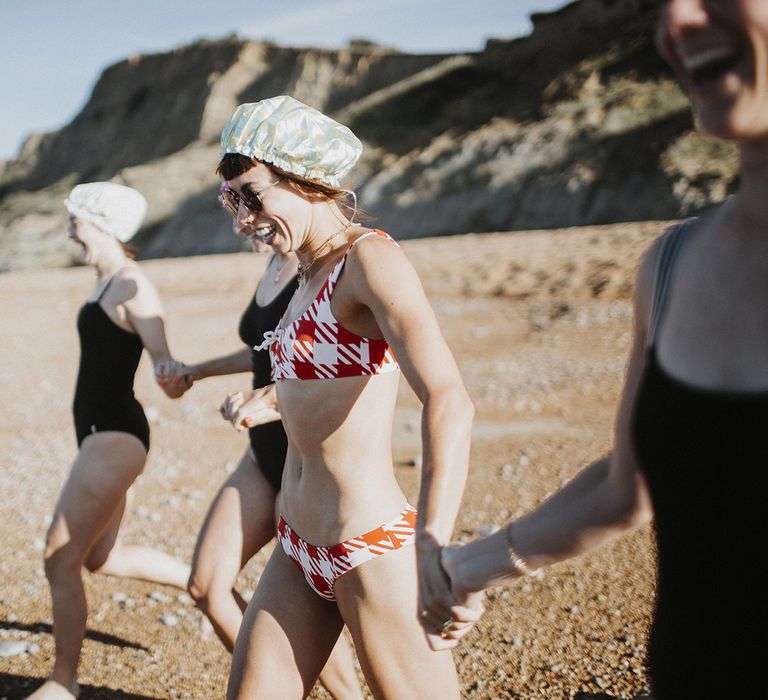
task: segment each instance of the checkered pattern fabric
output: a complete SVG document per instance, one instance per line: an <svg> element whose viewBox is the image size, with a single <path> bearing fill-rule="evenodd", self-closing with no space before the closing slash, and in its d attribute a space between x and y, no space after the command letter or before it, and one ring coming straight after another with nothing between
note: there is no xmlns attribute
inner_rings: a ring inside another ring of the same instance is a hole
<svg viewBox="0 0 768 700"><path fill-rule="evenodd" d="M277 537L285 553L296 565L303 574L310 587L319 595L329 601L336 601L333 586L339 577L354 568L376 557L401 548L412 543L415 537L416 509L409 504L395 519L369 532L336 545L324 547L309 544L294 532L280 515Z"/></svg>
<svg viewBox="0 0 768 700"><path fill-rule="evenodd" d="M279 327L272 333L265 334L265 341L269 346L273 380L294 379L322 379L381 374L396 371L400 368L386 340L365 338L349 331L340 324L331 311L331 301L333 290L346 260L346 254L334 268L312 304L302 316L285 328ZM371 235L379 235L395 243L385 232L372 231L356 239L352 245Z"/></svg>

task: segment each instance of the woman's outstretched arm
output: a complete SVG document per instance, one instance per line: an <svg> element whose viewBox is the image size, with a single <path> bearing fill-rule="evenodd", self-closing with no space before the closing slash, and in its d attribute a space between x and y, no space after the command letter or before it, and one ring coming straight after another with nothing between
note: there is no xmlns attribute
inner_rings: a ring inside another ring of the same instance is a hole
<svg viewBox="0 0 768 700"><path fill-rule="evenodd" d="M251 359L252 351L249 347L244 347L231 353L192 364L184 365L185 374L193 381L195 381L209 377L227 375L251 371Z"/></svg>
<svg viewBox="0 0 768 700"><path fill-rule="evenodd" d="M469 600L455 600L440 562L440 548L450 541L467 477L471 429L474 409L454 359L443 336L416 272L398 247L381 238L371 238L353 247L344 271L356 300L371 310L378 326L391 347L404 375L422 403L422 477L418 505L416 543L419 574L419 609L430 644L435 648L443 647L445 641L441 636L445 622L468 613Z"/></svg>
<svg viewBox="0 0 768 700"><path fill-rule="evenodd" d="M613 453L593 463L537 508L513 522L508 522L497 532L463 546L451 545L443 550L442 563L451 580L454 594L458 596L504 583L547 566L595 549L628 530L649 521L652 516L652 506L643 474L638 464L631 436L631 420L638 389L645 370L651 294L658 247L658 242L649 251L640 266L635 290L634 339L616 420Z"/></svg>

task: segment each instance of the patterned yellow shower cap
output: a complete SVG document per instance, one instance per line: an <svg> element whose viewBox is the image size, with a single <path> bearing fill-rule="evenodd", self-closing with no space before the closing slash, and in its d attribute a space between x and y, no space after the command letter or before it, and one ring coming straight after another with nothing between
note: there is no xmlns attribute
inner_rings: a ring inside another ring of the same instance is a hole
<svg viewBox="0 0 768 700"><path fill-rule="evenodd" d="M315 109L289 96L278 96L251 103L240 104L221 133L221 155L235 153L270 163L290 173L337 187L341 186L341 180L355 164L362 152L362 144L349 128L339 123Z"/></svg>

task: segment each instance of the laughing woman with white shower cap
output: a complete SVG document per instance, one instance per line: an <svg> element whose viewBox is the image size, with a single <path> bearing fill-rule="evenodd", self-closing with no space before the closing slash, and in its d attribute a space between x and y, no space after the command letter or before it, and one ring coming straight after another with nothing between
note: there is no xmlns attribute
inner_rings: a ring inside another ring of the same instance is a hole
<svg viewBox="0 0 768 700"><path fill-rule="evenodd" d="M125 244L141 226L147 208L143 195L131 188L106 181L77 185L65 202L69 215L68 236L81 247L81 261L96 269L96 286L79 312L77 323L80 338L81 354L73 410L79 451L59 497L47 537L45 552L45 572L51 588L56 656L52 676L30 697L36 700L78 697L77 668L86 625L87 607L81 572L83 566L92 572L137 578L185 588L190 567L162 552L147 547L121 544L119 529L127 505L129 488L144 468L149 446L149 428L143 409L133 395L134 374L145 347L156 364L172 362L165 335L161 306L157 291L132 258L133 250ZM171 398L184 393L180 381L162 387Z"/></svg>

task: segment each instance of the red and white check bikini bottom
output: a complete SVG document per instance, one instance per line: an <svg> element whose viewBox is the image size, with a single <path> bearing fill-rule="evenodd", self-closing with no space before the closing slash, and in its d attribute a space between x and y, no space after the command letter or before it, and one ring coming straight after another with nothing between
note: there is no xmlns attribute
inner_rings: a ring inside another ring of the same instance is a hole
<svg viewBox="0 0 768 700"><path fill-rule="evenodd" d="M409 505L394 519L362 535L331 546L315 546L306 542L291 529L281 515L279 519L277 537L284 551L301 571L310 587L319 595L328 601L336 601L333 587L336 580L345 573L369 560L411 544L415 538L416 509Z"/></svg>

